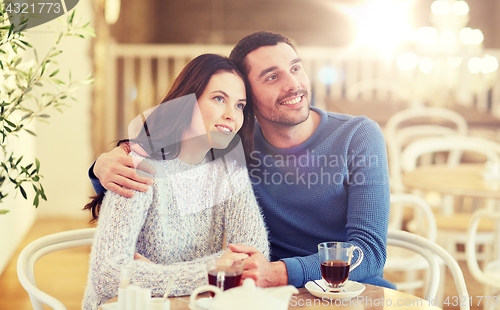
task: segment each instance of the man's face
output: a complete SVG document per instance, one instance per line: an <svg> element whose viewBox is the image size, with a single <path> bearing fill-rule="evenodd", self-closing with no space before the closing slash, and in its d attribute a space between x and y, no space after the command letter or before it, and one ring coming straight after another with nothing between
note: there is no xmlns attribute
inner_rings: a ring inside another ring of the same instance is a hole
<svg viewBox="0 0 500 310"><path fill-rule="evenodd" d="M303 69L301 60L290 46L285 43L279 43L274 46L263 46L253 51L246 56L247 65L249 69L248 76L252 91L252 97L257 119L261 125L265 122L283 126L291 127L306 121L309 115L310 99L310 83L308 77Z"/></svg>

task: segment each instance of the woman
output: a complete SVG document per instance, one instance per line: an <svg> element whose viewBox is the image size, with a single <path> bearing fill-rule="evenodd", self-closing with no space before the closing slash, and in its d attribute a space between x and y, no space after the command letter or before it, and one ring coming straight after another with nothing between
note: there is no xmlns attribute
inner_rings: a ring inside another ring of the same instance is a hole
<svg viewBox="0 0 500 310"><path fill-rule="evenodd" d="M95 310L104 302L117 295L120 271L125 268L132 284L151 288L154 296L162 296L172 280L169 295L174 296L190 294L193 289L207 283L206 261L219 257L243 259L243 255L226 249L225 243L241 243L253 246L269 256L266 230L250 183L244 161L238 160L241 147L237 133L241 138L247 157L253 144L253 110L246 96L244 78L231 61L223 56L204 54L189 62L176 79L173 86L161 104L151 110L148 117L140 116L144 120L135 139L130 139L147 153L147 158L131 151L132 156L138 161L145 160L156 168L155 180L148 192L136 192L131 199L107 191L100 209L98 198L86 206L99 221L91 255L88 283L82 308ZM134 260L134 253L141 255L146 259Z"/></svg>

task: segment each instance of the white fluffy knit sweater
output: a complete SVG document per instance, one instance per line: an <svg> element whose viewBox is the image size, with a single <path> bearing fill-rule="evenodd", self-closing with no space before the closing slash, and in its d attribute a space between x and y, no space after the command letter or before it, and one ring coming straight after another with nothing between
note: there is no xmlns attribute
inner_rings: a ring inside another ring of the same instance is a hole
<svg viewBox="0 0 500 310"><path fill-rule="evenodd" d="M269 250L266 229L249 180L246 168L229 162L225 166L221 158L211 162L204 161L197 165L188 165L177 159L164 161L146 160L156 168L155 182L147 192L135 192L134 198L127 198L108 191L102 203L97 230L91 251L88 281L82 306L86 310L94 310L109 299L117 295L121 268L127 269L131 284L151 288L153 296L163 296L169 282L173 281L169 296L189 295L195 288L208 283L205 263L210 259L221 256L225 251L223 247L224 229L228 243L237 244L241 243L255 247L269 258ZM136 251L153 262L135 261L133 257ZM133 157L143 158L134 153Z"/></svg>

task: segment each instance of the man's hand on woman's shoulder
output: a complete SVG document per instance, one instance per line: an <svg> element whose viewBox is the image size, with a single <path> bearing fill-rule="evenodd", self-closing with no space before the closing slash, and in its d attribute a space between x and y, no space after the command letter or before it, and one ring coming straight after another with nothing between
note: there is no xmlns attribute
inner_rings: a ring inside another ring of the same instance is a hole
<svg viewBox="0 0 500 310"><path fill-rule="evenodd" d="M95 175L99 180L101 184L106 190L110 190L120 195L127 197L133 197L134 193L132 190L146 192L149 188L149 186L154 179L139 175L138 171L141 170L151 175L155 175L154 167L144 161L136 161L138 160L127 155L130 149L124 142L120 146L116 147L108 153L104 153L96 160L93 171ZM134 151L141 155L142 149L133 146Z"/></svg>

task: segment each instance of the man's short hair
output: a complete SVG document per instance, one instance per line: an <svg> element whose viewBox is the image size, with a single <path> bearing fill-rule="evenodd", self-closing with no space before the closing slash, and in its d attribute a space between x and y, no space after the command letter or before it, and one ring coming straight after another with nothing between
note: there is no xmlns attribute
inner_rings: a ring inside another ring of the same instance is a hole
<svg viewBox="0 0 500 310"><path fill-rule="evenodd" d="M290 39L280 34L271 32L263 31L253 33L242 38L235 46L230 53L229 58L234 61L241 71L246 75L248 75L249 70L248 66L246 62L246 56L251 52L263 46L271 46L276 45L279 43L285 43L292 47L296 52L296 48Z"/></svg>

